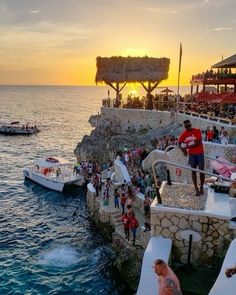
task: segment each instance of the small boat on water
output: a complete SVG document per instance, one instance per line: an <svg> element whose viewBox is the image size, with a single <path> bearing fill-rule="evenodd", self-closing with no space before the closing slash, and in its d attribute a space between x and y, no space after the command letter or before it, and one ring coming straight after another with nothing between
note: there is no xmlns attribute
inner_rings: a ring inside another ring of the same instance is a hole
<svg viewBox="0 0 236 295"><path fill-rule="evenodd" d="M65 188L72 184L82 185L85 181L83 176L74 172L74 165L67 160L63 158L57 157L49 157L45 159L40 159L34 162L32 166L26 167L23 171L25 178L29 179L45 187L59 192L63 192Z"/></svg>
<svg viewBox="0 0 236 295"><path fill-rule="evenodd" d="M37 126L35 125L31 125L27 123L22 123L18 121L1 121L0 124L0 133L7 135L30 135L39 132L39 130Z"/></svg>

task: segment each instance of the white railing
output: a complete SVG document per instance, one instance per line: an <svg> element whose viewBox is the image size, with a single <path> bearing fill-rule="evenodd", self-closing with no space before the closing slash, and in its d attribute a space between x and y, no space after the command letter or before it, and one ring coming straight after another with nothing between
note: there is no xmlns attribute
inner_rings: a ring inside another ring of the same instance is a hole
<svg viewBox="0 0 236 295"><path fill-rule="evenodd" d="M236 122L235 122L232 120L224 118L216 117L211 116L206 114L200 114L195 112L180 110L179 109L178 113L186 115L197 118L202 119L208 120L214 122L216 122L222 124L232 125L232 127L236 128Z"/></svg>

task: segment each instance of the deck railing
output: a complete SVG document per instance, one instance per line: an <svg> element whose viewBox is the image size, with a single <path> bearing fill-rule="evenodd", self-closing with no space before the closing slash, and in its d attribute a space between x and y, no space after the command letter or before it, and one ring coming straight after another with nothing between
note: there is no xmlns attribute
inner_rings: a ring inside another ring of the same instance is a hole
<svg viewBox="0 0 236 295"><path fill-rule="evenodd" d="M218 117L214 117L206 114L202 114L194 112L189 111L179 110L178 113L190 116L195 117L202 119L206 119L208 120L217 122L222 124L233 125L232 127L236 127L236 121L225 118Z"/></svg>

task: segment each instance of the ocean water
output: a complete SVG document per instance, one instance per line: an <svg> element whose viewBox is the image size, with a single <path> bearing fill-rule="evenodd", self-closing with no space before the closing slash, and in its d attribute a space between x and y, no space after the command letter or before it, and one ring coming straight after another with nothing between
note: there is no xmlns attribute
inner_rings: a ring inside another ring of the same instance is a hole
<svg viewBox="0 0 236 295"><path fill-rule="evenodd" d="M114 255L110 248L96 231L90 222L85 203L85 197L80 193L66 196L46 189L29 181L25 182L22 173L23 168L36 159L46 156L61 156L75 162L73 150L85 134L89 134L91 130L88 120L90 115L98 113L101 103L101 99L107 97L108 87L64 87L42 86L0 86L0 120L4 119L30 121L39 126L40 133L28 137L20 136L8 136L0 135L0 294L99 294L119 294L114 286L112 277L107 270L110 263L110 258ZM132 85L124 89L125 95L133 89ZM181 89L183 94L188 92L189 87ZM140 95L144 94L143 90L139 88ZM114 93L110 91L112 98Z"/></svg>
<svg viewBox="0 0 236 295"><path fill-rule="evenodd" d="M28 137L0 135L0 294L117 294L110 275L107 270L113 253L110 248L96 231L89 220L84 196L80 193L65 196L59 193L51 191L29 181L25 182L22 173L23 168L36 159L44 156L57 155L75 161L73 151L77 143L84 135L90 133L90 127L87 121L90 115L98 112L104 89L96 87L38 87L0 86L0 119L27 120L35 122L42 132Z"/></svg>

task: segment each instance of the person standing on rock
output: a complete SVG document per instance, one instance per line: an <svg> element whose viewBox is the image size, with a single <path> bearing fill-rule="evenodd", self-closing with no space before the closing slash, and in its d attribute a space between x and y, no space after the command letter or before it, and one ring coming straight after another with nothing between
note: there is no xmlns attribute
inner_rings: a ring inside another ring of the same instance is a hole
<svg viewBox="0 0 236 295"><path fill-rule="evenodd" d="M103 194L103 206L109 206L110 191L110 187L109 182L108 180L105 186L105 188Z"/></svg>
<svg viewBox="0 0 236 295"><path fill-rule="evenodd" d="M122 215L126 214L125 213L125 206L127 198L126 197L124 192L122 192L121 195L120 204L121 202L122 211Z"/></svg>
<svg viewBox="0 0 236 295"><path fill-rule="evenodd" d="M179 281L177 277L173 271L163 260L159 259L158 259L154 261L154 272L158 275L159 285L159 290L158 295L182 295L182 294Z"/></svg>
<svg viewBox="0 0 236 295"><path fill-rule="evenodd" d="M97 173L96 173L93 178L93 185L96 191L96 195L98 198L99 192L99 177Z"/></svg>
<svg viewBox="0 0 236 295"><path fill-rule="evenodd" d="M126 212L122 217L121 219L124 227L125 237L126 235L125 240L126 238L129 242L130 234L130 218Z"/></svg>
<svg viewBox="0 0 236 295"><path fill-rule="evenodd" d="M115 208L118 208L119 210L119 203L120 195L117 189L115 189L114 196L114 202Z"/></svg>
<svg viewBox="0 0 236 295"><path fill-rule="evenodd" d="M146 193L149 198L151 197L152 185L152 179L150 173L147 172L145 178L145 184L146 190L145 188Z"/></svg>
<svg viewBox="0 0 236 295"><path fill-rule="evenodd" d="M139 226L138 220L136 218L134 213L133 213L131 218L130 221L130 229L132 233L133 237L133 245L135 245L136 237L136 233Z"/></svg>
<svg viewBox="0 0 236 295"><path fill-rule="evenodd" d="M183 122L186 130L182 132L178 140L178 144L184 155L185 156L189 155L189 165L193 168L197 168L201 170L204 170L204 151L203 147L201 130L196 128L192 128L192 126L190 120L186 120ZM200 191L197 184L197 176L196 172L192 171L192 178L193 182L196 192L196 196L199 196L200 194L204 194L203 185L204 185L205 175L204 173L200 173Z"/></svg>
<svg viewBox="0 0 236 295"><path fill-rule="evenodd" d="M145 218L148 219L150 218L150 209L151 201L146 194L143 204L144 210L144 212Z"/></svg>

